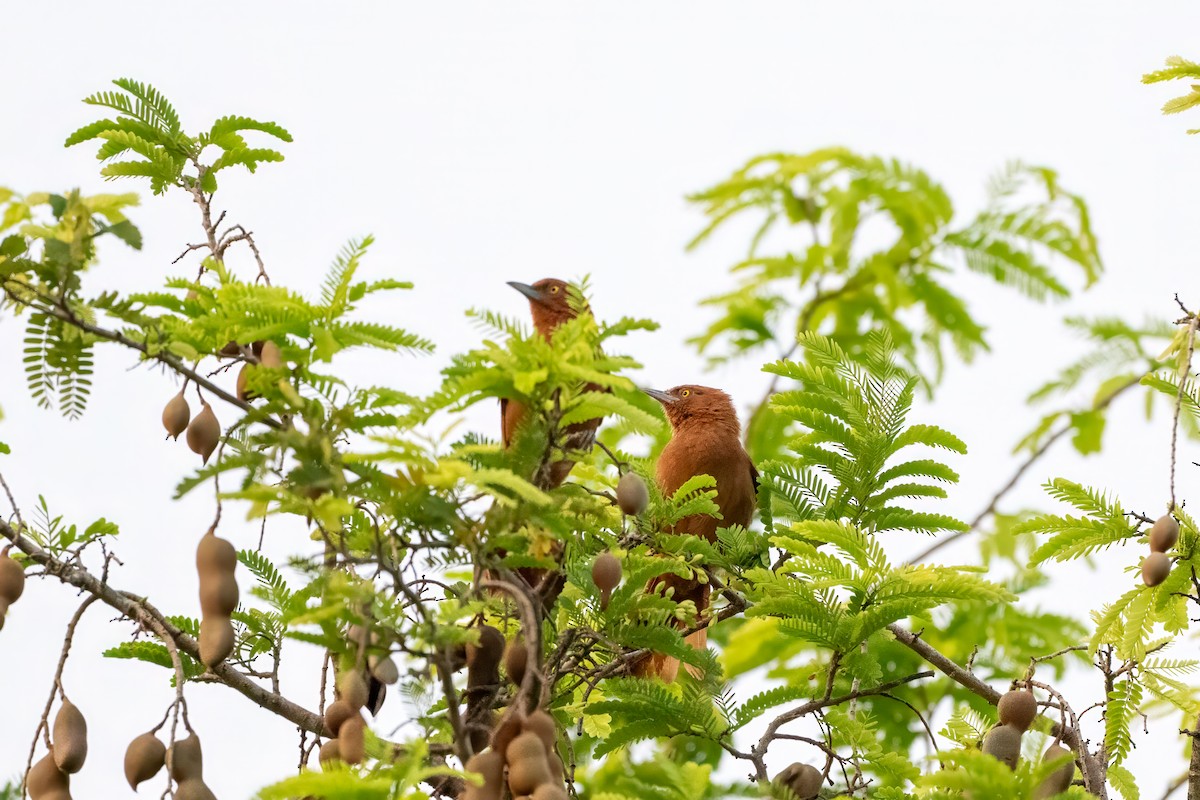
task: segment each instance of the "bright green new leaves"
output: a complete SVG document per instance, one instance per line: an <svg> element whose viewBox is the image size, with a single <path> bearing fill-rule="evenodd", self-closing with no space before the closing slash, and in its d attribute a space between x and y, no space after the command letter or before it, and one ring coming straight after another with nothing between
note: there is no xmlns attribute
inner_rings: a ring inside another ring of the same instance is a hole
<svg viewBox="0 0 1200 800"><path fill-rule="evenodd" d="M692 683L665 685L661 682L636 678L620 678L607 681L604 688L607 699L589 704L588 714L612 714L613 733L597 746L594 755L598 757L614 750L650 738L684 734L717 739L728 727L728 723L718 711L711 696L704 688Z"/></svg>
<svg viewBox="0 0 1200 800"><path fill-rule="evenodd" d="M1055 479L1046 484L1046 491L1058 500L1069 503L1087 515L1082 517L1051 515L1038 515L1017 526L1015 533L1032 532L1051 536L1035 550L1030 560L1031 566L1037 566L1051 559L1062 562L1089 555L1098 550L1134 537L1138 534L1118 501L1104 494L1063 479Z"/></svg>
<svg viewBox="0 0 1200 800"><path fill-rule="evenodd" d="M57 404L65 417L76 418L82 415L91 392L95 336L68 321L72 314L88 322L95 321L88 308L69 312L67 302L79 290L81 273L96 260L96 240L108 233L138 250L142 244L141 234L125 216L125 209L138 203L135 195L100 195L85 197L76 190L61 194L34 193L24 197L7 190L0 190L0 206L4 207L0 231L12 230L0 243L0 307L11 304L19 310L29 303L37 303L46 310L31 313L25 332L24 347L25 372L30 393L39 406L50 408Z"/></svg>
<svg viewBox="0 0 1200 800"><path fill-rule="evenodd" d="M1171 56L1166 59L1166 67L1143 75L1142 82L1148 84L1175 80L1200 81L1200 64L1185 59L1179 56ZM1186 94L1167 101L1162 108L1164 114L1175 114L1200 105L1200 89L1196 83L1192 83L1190 91ZM1200 129L1191 129L1186 132L1195 135Z"/></svg>
<svg viewBox="0 0 1200 800"><path fill-rule="evenodd" d="M222 117L209 130L193 137L182 132L178 114L166 98L151 86L128 79L112 81L122 92L102 91L85 98L84 102L119 112L115 119L104 119L82 127L68 137L64 145L69 146L98 139L103 140L96 157L107 163L100 171L107 178L140 177L149 179L153 193L160 194L172 185L211 193L217 189L216 173L230 166L240 165L253 173L261 163L283 161L283 155L275 150L249 147L241 132L256 131L290 143L292 136L279 125L236 116ZM206 164L201 161L202 152L211 145L223 151L216 159ZM190 164L196 174L184 174Z"/></svg>
<svg viewBox="0 0 1200 800"><path fill-rule="evenodd" d="M111 315L153 332L151 354L163 350L188 360L216 354L229 342L246 343L270 339L281 347L285 361L309 366L331 361L338 352L357 347L413 353L431 353L433 344L422 337L393 326L349 319L359 300L378 291L412 288L410 283L398 281L355 281L355 276L374 238L370 236L349 242L334 261L323 284L321 302L313 302L286 288L242 280L220 262L209 261L206 275L216 280L170 279L167 285L177 292L136 293L119 302L103 299L97 304Z"/></svg>
<svg viewBox="0 0 1200 800"><path fill-rule="evenodd" d="M934 566L904 565L897 567L889 565L873 535L845 524L827 521L806 521L793 524L790 534L772 536L772 544L784 551L785 559L778 570L754 569L745 575L753 588L747 593L755 602L747 616L779 616L781 632L841 653L849 650L889 624L949 603L968 602L1003 603L1016 599L1006 588L980 579L971 569Z"/></svg>
<svg viewBox="0 0 1200 800"><path fill-rule="evenodd" d="M382 766L365 774L345 765L331 765L322 767L320 771L306 770L262 789L256 796L257 800L286 800L307 795L332 800L426 800L430 795L420 787L423 782L444 776L449 777L460 776L464 773L445 767L429 767L430 749L427 742L419 738L407 743L402 751L396 752L389 744L374 737L368 728L368 755L383 759Z"/></svg>
<svg viewBox="0 0 1200 800"><path fill-rule="evenodd" d="M957 474L933 459L896 460L901 452L914 445L965 453L965 446L956 436L933 425L904 425L911 406L917 379L897 367L887 336L877 334L870 336L860 365L832 339L805 333L798 341L809 359L805 362L786 361L768 365L765 370L796 381L802 388L777 394L771 401L771 411L808 429L787 444L795 459L759 465L763 482L777 501L771 513L796 519L846 519L871 531L898 530L933 532L964 529L962 523L944 515L912 510L895 502L902 499L946 497L941 484L957 482Z"/></svg>
<svg viewBox="0 0 1200 800"><path fill-rule="evenodd" d="M921 352L940 366L946 340L966 359L986 346L983 329L974 321L964 300L950 289L944 277L958 264L1039 301L1069 293L1056 264L1068 263L1090 284L1103 270L1084 201L1060 186L1054 171L1013 163L993 181L986 208L965 224L954 225L954 209L944 189L925 172L900 162L832 148L801 154L775 153L754 158L725 181L692 196L711 221L692 243L694 247L727 221L748 212L762 217L745 261L733 267L742 280L737 290L710 298L705 303L720 309L720 317L692 342L704 353L724 345L712 358L715 362L733 358L773 343L787 353L793 336L810 330L825 333L856 358L873 330L888 331L904 361L915 369ZM914 325L912 311L920 312Z"/></svg>

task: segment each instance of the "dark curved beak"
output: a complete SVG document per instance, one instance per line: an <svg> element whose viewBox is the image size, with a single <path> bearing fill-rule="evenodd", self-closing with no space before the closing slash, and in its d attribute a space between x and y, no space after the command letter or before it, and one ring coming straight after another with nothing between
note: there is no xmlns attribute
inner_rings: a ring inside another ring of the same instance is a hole
<svg viewBox="0 0 1200 800"><path fill-rule="evenodd" d="M532 301L541 302L543 298L540 292L532 286L524 283L514 281L510 281L506 283Z"/></svg>
<svg viewBox="0 0 1200 800"><path fill-rule="evenodd" d="M675 396L663 391L651 389L641 389L644 393L665 405L670 405L679 401Z"/></svg>

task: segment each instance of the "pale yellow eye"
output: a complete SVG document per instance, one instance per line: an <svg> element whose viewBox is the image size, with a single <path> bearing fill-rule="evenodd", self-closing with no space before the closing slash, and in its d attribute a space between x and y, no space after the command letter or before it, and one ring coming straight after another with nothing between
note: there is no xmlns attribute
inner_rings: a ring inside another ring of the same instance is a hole
<svg viewBox="0 0 1200 800"><path fill-rule="evenodd" d="M552 286L549 291L553 294L557 294L559 291L559 287L557 286Z"/></svg>
<svg viewBox="0 0 1200 800"><path fill-rule="evenodd" d="M690 390L686 389L685 389L681 391L681 397L687 397L691 394Z"/></svg>

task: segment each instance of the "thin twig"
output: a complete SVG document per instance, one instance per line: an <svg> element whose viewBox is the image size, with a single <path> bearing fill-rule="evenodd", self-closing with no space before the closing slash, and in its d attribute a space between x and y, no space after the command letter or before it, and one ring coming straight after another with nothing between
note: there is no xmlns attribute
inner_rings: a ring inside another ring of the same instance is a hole
<svg viewBox="0 0 1200 800"><path fill-rule="evenodd" d="M1200 322L1200 317L1191 314L1187 327L1187 343L1186 358L1180 378L1175 404L1171 436L1170 461L1170 506L1168 513L1173 512L1177 508L1176 495L1176 469L1179 422L1187 378L1190 373L1197 327Z"/></svg>
<svg viewBox="0 0 1200 800"><path fill-rule="evenodd" d="M1011 477L992 497L986 506L972 519L966 530L957 531L935 542L923 551L909 559L908 564L917 564L926 560L934 553L953 542L975 531L996 509L1000 501L1013 489L1028 470L1048 452L1051 447L1073 429L1072 423L1066 423L1049 435L1018 467ZM1139 375L1120 386L1094 405L1092 410L1097 411L1106 408L1119 396L1131 388L1139 384L1144 375Z"/></svg>
<svg viewBox="0 0 1200 800"><path fill-rule="evenodd" d="M33 757L36 751L39 734L43 734L48 750L51 745L49 734L49 715L56 695L65 696L62 686L62 674L71 649L76 628L87 608L99 598L91 594L85 599L72 616L66 628L62 649L53 678L49 695L38 725L34 732L24 774L28 774L33 762ZM23 791L27 793L27 787L22 783Z"/></svg>

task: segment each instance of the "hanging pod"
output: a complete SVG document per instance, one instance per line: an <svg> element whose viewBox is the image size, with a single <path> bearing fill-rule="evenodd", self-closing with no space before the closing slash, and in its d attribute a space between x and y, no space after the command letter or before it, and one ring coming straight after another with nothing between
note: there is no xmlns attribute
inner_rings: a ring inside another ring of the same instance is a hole
<svg viewBox="0 0 1200 800"><path fill-rule="evenodd" d="M187 429L191 415L190 408L182 390L169 400L162 412L162 422L170 438L177 440L179 435Z"/></svg>
<svg viewBox="0 0 1200 800"><path fill-rule="evenodd" d="M134 738L127 748L124 760L124 772L131 789L136 790L139 784L155 776L165 765L166 747L151 731Z"/></svg>
<svg viewBox="0 0 1200 800"><path fill-rule="evenodd" d="M191 421L186 430L186 440L190 449L201 456L205 465L219 443L221 434L220 424L211 407L206 401L202 401L202 411Z"/></svg>
<svg viewBox="0 0 1200 800"><path fill-rule="evenodd" d="M1000 723L1011 726L1023 732L1028 730L1037 715L1037 701L1031 691L1012 690L1002 695L998 703L998 712Z"/></svg>
<svg viewBox="0 0 1200 800"><path fill-rule="evenodd" d="M55 762L61 771L68 774L76 773L81 769L86 759L88 747L87 740L87 724L82 714L75 705L65 698L53 723L52 748Z"/></svg>
<svg viewBox="0 0 1200 800"><path fill-rule="evenodd" d="M620 479L617 486L617 497L618 505L624 514L634 516L641 515L647 509L649 502L649 495L647 487L643 479L634 472L626 472Z"/></svg>

